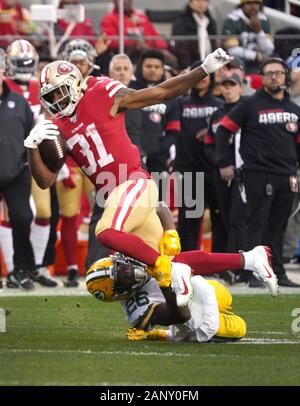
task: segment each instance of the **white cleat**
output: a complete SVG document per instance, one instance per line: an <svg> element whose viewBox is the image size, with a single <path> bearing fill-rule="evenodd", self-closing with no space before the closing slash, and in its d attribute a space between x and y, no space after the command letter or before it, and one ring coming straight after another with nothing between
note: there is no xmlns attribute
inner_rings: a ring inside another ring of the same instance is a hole
<svg viewBox="0 0 300 406"><path fill-rule="evenodd" d="M191 270L190 266L182 263L172 263L171 282L171 286L176 296L177 307L181 307L187 305L191 298L193 293L193 290L191 282Z"/></svg>
<svg viewBox="0 0 300 406"><path fill-rule="evenodd" d="M272 296L278 296L278 285L277 278L272 268L271 261L271 252L269 247L263 246L257 246L251 251L254 256L254 269L252 270L255 277L262 282L267 286Z"/></svg>

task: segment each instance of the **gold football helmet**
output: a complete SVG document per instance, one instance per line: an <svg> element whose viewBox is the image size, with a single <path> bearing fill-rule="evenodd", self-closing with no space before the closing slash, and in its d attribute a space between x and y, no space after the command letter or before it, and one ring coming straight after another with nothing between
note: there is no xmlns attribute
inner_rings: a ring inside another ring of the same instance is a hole
<svg viewBox="0 0 300 406"><path fill-rule="evenodd" d="M86 275L86 285L89 292L99 300L108 302L125 299L127 296L135 291L145 284L150 278L147 272L147 266L140 262L132 259L121 254L117 253L116 255L101 259L92 264Z"/></svg>
<svg viewBox="0 0 300 406"><path fill-rule="evenodd" d="M18 80L22 82L27 82L33 78L37 71L39 58L37 52L35 48L30 42L26 40L20 39L21 40L16 40L7 48L6 55L6 72L7 76L14 80Z"/></svg>
<svg viewBox="0 0 300 406"><path fill-rule="evenodd" d="M62 116L68 116L74 113L75 108L82 96L83 80L82 76L78 68L74 65L66 61L58 60L46 65L41 72L40 81L40 90L39 99L46 110L52 115L58 113Z"/></svg>

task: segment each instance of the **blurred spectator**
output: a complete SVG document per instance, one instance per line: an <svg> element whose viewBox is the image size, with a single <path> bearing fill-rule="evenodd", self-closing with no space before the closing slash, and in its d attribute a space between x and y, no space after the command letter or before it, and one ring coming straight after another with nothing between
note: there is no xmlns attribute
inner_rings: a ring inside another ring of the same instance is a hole
<svg viewBox="0 0 300 406"><path fill-rule="evenodd" d="M275 33L275 45L276 55L280 57L285 60L290 56L295 48L299 48L300 44L300 29L295 27L290 26L285 28L277 30Z"/></svg>
<svg viewBox="0 0 300 406"><path fill-rule="evenodd" d="M4 81L3 70L3 64L1 61L0 76L0 100L1 104L0 117L2 124L0 130L0 194L2 194L7 204L9 213L9 217L12 228L13 238L14 260L14 269L9 275L10 282L25 289L31 289L34 287L33 282L29 274L35 273L35 266L34 255L30 239L30 228L32 220L32 214L29 202L31 190L31 177L27 161L27 155L24 145L24 140L29 133L33 125L33 115L29 106L24 97L16 93L12 92ZM2 54L0 59L5 59Z"/></svg>
<svg viewBox="0 0 300 406"><path fill-rule="evenodd" d="M142 131L141 133L142 147L147 156L147 168L149 172L153 172L160 173L167 176L172 162L176 154L176 144L180 129L180 123L177 99L173 99L142 108ZM136 82L131 82L130 87L137 89L141 89L157 85L165 80L164 64L165 60L162 52L155 49L148 49L142 55L141 60L136 69ZM164 198L160 187L160 200Z"/></svg>
<svg viewBox="0 0 300 406"><path fill-rule="evenodd" d="M197 60L204 60L207 55L211 52L212 48L215 48L215 42L209 40L209 35L217 35L217 30L216 23L208 9L209 0L189 0L182 14L174 21L172 29L172 35L191 36L198 36L198 40L179 40L175 42L174 52L178 59L179 66L182 70Z"/></svg>
<svg viewBox="0 0 300 406"><path fill-rule="evenodd" d="M66 44L61 55L61 59L67 60L77 66L81 72L84 78L92 74L93 70L97 73L93 76L99 76L100 74L99 66L94 64L97 56L96 50L91 43L83 39L73 39Z"/></svg>
<svg viewBox="0 0 300 406"><path fill-rule="evenodd" d="M99 76L104 74L107 75L108 71L109 63L114 54L108 49L110 42L105 35L101 35L97 40L94 47L89 41L82 39L74 39L64 44L61 53L61 59L67 59L71 58L73 63L79 67L78 65L83 65L82 67L84 75Z"/></svg>
<svg viewBox="0 0 300 406"><path fill-rule="evenodd" d="M96 33L93 29L91 19L86 19L80 23L73 22L69 22L63 19L58 19L56 26L56 35L65 35L66 37L65 39L76 37L96 37ZM61 0L58 8L63 8L68 5L75 5L81 2L79 0ZM87 38L94 46L96 41L91 38Z"/></svg>
<svg viewBox="0 0 300 406"><path fill-rule="evenodd" d="M247 73L256 73L260 64L265 58L273 54L274 46L272 38L270 34L270 23L262 9L263 5L262 0L240 0L240 5L227 16L224 22L223 30L223 34L229 36L224 41L224 46L228 51L230 55L237 57L243 60Z"/></svg>
<svg viewBox="0 0 300 406"><path fill-rule="evenodd" d="M126 53L130 56L131 60L135 63L139 57L141 52L147 48L157 48L163 50L167 50L168 46L166 41L162 39L150 20L145 14L144 12L137 10L133 8L133 0L124 0L124 34L126 38L124 44L126 49ZM100 23L101 32L109 36L119 36L119 13L118 8L119 0L113 0L114 6L113 11L105 15L102 19ZM115 52L113 53L118 53L119 47L119 39L113 39L109 47ZM148 36L153 38L147 38Z"/></svg>
<svg viewBox="0 0 300 406"><path fill-rule="evenodd" d="M30 14L28 10L22 6L20 2L16 0L0 0L0 36L7 36L28 35L30 31ZM10 44L11 40L9 37L7 40L3 39L0 39L0 47L6 48Z"/></svg>

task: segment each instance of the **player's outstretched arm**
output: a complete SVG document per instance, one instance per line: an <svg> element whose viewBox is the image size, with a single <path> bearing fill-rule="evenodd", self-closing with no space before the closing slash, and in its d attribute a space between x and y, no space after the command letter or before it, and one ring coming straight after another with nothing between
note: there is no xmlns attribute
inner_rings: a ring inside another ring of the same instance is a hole
<svg viewBox="0 0 300 406"><path fill-rule="evenodd" d="M117 98L116 103L118 103L118 111L125 109L134 109L158 103L162 101L174 98L185 93L208 75L214 72L231 61L232 59L223 49L219 48L212 53L208 55L201 66L196 68L189 72L170 79L154 87L128 93L120 91Z"/></svg>

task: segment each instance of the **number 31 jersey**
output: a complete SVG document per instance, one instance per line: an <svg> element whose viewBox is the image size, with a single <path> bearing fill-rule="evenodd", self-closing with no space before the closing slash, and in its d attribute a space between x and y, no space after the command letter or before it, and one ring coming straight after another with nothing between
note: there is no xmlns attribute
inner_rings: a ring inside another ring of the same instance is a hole
<svg viewBox="0 0 300 406"><path fill-rule="evenodd" d="M113 117L110 113L115 100L115 96L119 89L125 86L119 82L106 77L100 78L89 78L87 89L79 102L73 115L60 118L56 116L52 119L67 142L69 153L94 184L97 190L108 183L112 186L107 188L109 190L130 179L145 178L150 178L150 175L141 168L141 164L139 151L137 147L133 145L126 131L124 113L120 113Z"/></svg>

